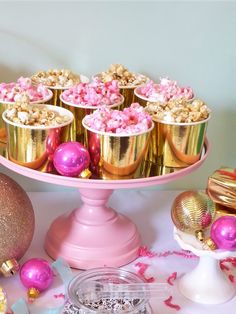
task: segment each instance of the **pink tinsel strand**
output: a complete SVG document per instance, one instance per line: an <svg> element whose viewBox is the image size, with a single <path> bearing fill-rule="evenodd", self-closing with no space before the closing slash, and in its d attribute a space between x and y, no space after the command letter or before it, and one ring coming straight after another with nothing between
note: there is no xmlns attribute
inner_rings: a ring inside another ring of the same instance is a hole
<svg viewBox="0 0 236 314"><path fill-rule="evenodd" d="M231 273L228 277L230 281L234 283L234 277Z"/></svg>
<svg viewBox="0 0 236 314"><path fill-rule="evenodd" d="M156 256L158 254L154 252L153 252L146 247L148 246L141 246L138 251L138 255L141 257L147 257L151 258Z"/></svg>
<svg viewBox="0 0 236 314"><path fill-rule="evenodd" d="M181 256L181 257L189 259L192 258L199 258L195 255L188 252L190 251L180 250L182 251L167 251L159 253L157 253L156 257L167 257L173 255Z"/></svg>
<svg viewBox="0 0 236 314"><path fill-rule="evenodd" d="M173 286L174 284L173 283L174 279L175 281L177 277L177 272L173 272L167 279L167 282L168 284Z"/></svg>
<svg viewBox="0 0 236 314"><path fill-rule="evenodd" d="M173 255L182 256L180 257L187 258L198 258L197 256L193 254L189 251L185 250L177 251L172 251L156 252L152 251L145 246L141 246L143 247L140 247L138 253L140 257L147 257L151 258L156 256L156 257L160 258L161 257L167 257Z"/></svg>
<svg viewBox="0 0 236 314"><path fill-rule="evenodd" d="M222 260L221 259L220 263L225 263L226 262L231 263L233 267L236 267L236 258L230 257L227 258Z"/></svg>
<svg viewBox="0 0 236 314"><path fill-rule="evenodd" d="M220 261L220 267L222 271L229 271L230 270L229 267L225 265L223 261Z"/></svg>
<svg viewBox="0 0 236 314"><path fill-rule="evenodd" d="M145 263L143 263L139 262L134 265L137 267L138 267L138 272L137 272L140 277L142 277L145 281L150 283L155 281L155 278L153 277L146 278L144 272L145 274L146 269L151 265L149 265Z"/></svg>
<svg viewBox="0 0 236 314"><path fill-rule="evenodd" d="M63 298L64 299L65 298L65 294L61 293L59 294L54 294L54 298Z"/></svg>
<svg viewBox="0 0 236 314"><path fill-rule="evenodd" d="M171 295L168 299L164 300L165 305L178 311L182 308L178 305L176 304L174 304L172 302L173 297Z"/></svg>

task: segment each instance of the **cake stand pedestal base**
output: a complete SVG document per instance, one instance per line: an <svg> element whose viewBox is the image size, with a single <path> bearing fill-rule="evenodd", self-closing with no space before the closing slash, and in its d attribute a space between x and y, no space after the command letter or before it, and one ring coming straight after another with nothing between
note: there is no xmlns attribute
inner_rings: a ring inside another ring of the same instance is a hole
<svg viewBox="0 0 236 314"><path fill-rule="evenodd" d="M214 259L214 258L203 256L199 258L199 262L195 269L191 272L186 274L179 280L178 285L180 291L184 296L193 301L204 304L218 304L223 303L231 299L235 294L235 290L234 286L220 268L219 265L219 261Z"/></svg>
<svg viewBox="0 0 236 314"><path fill-rule="evenodd" d="M234 286L221 269L219 265L219 260L232 256L236 256L236 251L226 251L220 250L212 251L203 249L203 244L193 236L180 231L174 228L174 237L182 249L189 250L199 257L199 262L195 269L181 277L178 282L178 288L183 295L194 302L205 304L218 304L226 302L235 296L236 291Z"/></svg>
<svg viewBox="0 0 236 314"><path fill-rule="evenodd" d="M46 252L54 259L61 257L67 261L71 267L82 269L107 266L114 267L118 267L126 264L132 261L138 257L138 250L141 244L140 237L136 226L130 219L123 215L119 214L113 209L105 205L113 191L110 189L97 189L81 188L80 192L83 203L81 207L74 210L68 215L63 215L57 218L51 225L47 233L45 244Z"/></svg>

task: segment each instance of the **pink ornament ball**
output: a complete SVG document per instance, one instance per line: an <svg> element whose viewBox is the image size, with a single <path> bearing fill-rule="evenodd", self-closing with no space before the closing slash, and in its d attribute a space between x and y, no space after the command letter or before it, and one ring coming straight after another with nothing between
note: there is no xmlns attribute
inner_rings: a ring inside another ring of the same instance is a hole
<svg viewBox="0 0 236 314"><path fill-rule="evenodd" d="M223 216L219 218L212 224L210 234L211 238L216 245L218 249L229 250L236 250L236 217L232 216Z"/></svg>
<svg viewBox="0 0 236 314"><path fill-rule="evenodd" d="M89 167L90 161L90 156L88 151L83 145L78 142L72 142L74 141L70 142L67 142L60 145L59 145L55 151L53 158L53 163L55 168L58 172L59 173L64 176L75 177L79 175L82 171Z"/></svg>
<svg viewBox="0 0 236 314"><path fill-rule="evenodd" d="M32 258L24 263L21 268L20 271L20 279L23 285L27 288L35 288L40 292L44 291L45 290L52 284L53 278L53 272L49 263L49 262L43 259L39 258Z"/></svg>

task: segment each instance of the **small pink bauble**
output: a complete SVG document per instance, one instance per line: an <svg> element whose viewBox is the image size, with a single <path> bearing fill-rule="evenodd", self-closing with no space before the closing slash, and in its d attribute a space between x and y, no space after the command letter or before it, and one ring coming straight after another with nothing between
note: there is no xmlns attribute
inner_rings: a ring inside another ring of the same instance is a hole
<svg viewBox="0 0 236 314"><path fill-rule="evenodd" d="M232 216L223 216L219 218L212 224L211 228L211 232L210 234L211 238L216 245L218 249L231 250L236 250L236 217Z"/></svg>
<svg viewBox="0 0 236 314"><path fill-rule="evenodd" d="M67 142L58 146L58 147L55 151L53 158L53 162L54 166L58 172L59 173L64 176L76 177L77 176L84 170L89 167L90 161L90 156L88 151L83 145L78 142Z"/></svg>
<svg viewBox="0 0 236 314"><path fill-rule="evenodd" d="M29 288L34 288L41 292L45 290L52 284L53 278L53 272L49 263L49 262L43 259L39 258L32 258L24 263L21 268L20 271L20 279L22 283L26 288L31 289Z"/></svg>

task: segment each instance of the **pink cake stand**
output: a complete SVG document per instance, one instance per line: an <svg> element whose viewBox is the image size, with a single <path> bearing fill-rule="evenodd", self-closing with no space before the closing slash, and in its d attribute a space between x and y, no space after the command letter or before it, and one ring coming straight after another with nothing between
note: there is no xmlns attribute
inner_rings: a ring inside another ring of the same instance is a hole
<svg viewBox="0 0 236 314"><path fill-rule="evenodd" d="M106 266L118 267L126 264L137 258L138 254L138 250L141 244L141 238L136 226L130 219L111 208L106 206L108 200L114 189L136 188L164 184L184 176L199 168L206 159L209 152L209 145L207 141L205 144L205 153L199 161L188 167L169 174L135 179L121 180L108 180L82 179L66 177L41 172L18 165L0 155L0 161L4 166L24 176L45 182L71 187L78 187L80 192L83 203L81 207L73 210L70 214L60 216L54 220L49 229L46 236L45 245L46 252L54 259L61 257L65 259L72 268L85 269Z"/></svg>

